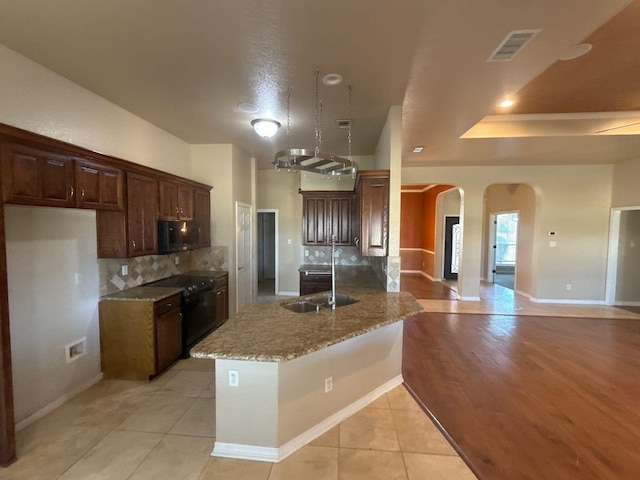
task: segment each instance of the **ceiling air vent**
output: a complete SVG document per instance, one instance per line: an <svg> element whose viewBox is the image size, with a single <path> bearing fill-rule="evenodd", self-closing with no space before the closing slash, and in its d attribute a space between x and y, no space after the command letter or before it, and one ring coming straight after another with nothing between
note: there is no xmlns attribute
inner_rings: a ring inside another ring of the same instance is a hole
<svg viewBox="0 0 640 480"><path fill-rule="evenodd" d="M535 29L533 30L516 30L509 33L504 40L500 43L487 60L487 62L499 62L512 60L515 56L525 45L531 41L533 37L541 31L540 29Z"/></svg>
<svg viewBox="0 0 640 480"><path fill-rule="evenodd" d="M351 125L351 119L339 119L335 121L338 128L346 129L350 127Z"/></svg>

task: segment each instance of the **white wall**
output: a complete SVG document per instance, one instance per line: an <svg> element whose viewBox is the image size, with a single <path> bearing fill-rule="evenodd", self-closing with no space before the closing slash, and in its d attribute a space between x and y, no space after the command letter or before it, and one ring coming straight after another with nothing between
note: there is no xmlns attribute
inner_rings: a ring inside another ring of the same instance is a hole
<svg viewBox="0 0 640 480"><path fill-rule="evenodd" d="M100 372L99 330L97 308L99 295L95 211L6 205L5 209L11 342L13 368L15 419L19 422L69 393L96 380ZM87 342L87 354L67 364L65 358L65 346L85 337ZM76 273L82 277L76 285Z"/></svg>
<svg viewBox="0 0 640 480"><path fill-rule="evenodd" d="M296 173L289 173L285 171L276 172L275 170L258 170L257 175L257 198L256 209L278 209L278 233L279 243L275 246L278 250L278 294L299 295L299 276L298 269L303 260L301 251L302 247L302 199L298 191L300 187L300 175ZM287 241L291 239L291 245Z"/></svg>
<svg viewBox="0 0 640 480"><path fill-rule="evenodd" d="M458 284L460 295L464 297L478 297L481 273L483 196L487 186L497 183L527 183L536 190L536 229L534 233L534 249L532 265L532 298L543 301L603 302L605 293L607 250L613 171L614 167L610 165L581 165L577 166L543 166L431 167L406 167L402 169L403 183L438 183L455 185L463 189L463 211L464 233L462 263ZM548 231L556 231L556 248L549 245ZM572 284L572 290L565 289L567 284Z"/></svg>
<svg viewBox="0 0 640 480"><path fill-rule="evenodd" d="M638 187L638 180L640 177L640 158L615 164L614 169L613 178L612 207L617 207L640 206L640 190Z"/></svg>

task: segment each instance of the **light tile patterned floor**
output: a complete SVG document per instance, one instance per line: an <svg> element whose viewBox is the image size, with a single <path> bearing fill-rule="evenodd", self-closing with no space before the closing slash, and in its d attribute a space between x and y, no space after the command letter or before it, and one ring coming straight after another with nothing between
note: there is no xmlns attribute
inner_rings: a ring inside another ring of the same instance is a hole
<svg viewBox="0 0 640 480"><path fill-rule="evenodd" d="M474 480L474 476L426 415L402 386L381 397L288 458L277 464L210 457L215 435L214 418L213 361L190 359L180 361L162 376L150 383L110 380L103 381L18 433L18 460L8 468L0 470L2 480L68 480L75 479L110 480L179 479L202 480L390 480L394 479L411 480Z"/></svg>

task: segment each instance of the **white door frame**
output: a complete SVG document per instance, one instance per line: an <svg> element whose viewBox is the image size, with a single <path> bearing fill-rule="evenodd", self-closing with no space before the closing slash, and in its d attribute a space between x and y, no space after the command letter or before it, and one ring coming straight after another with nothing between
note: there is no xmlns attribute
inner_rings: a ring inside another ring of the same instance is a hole
<svg viewBox="0 0 640 480"><path fill-rule="evenodd" d="M255 211L259 214L260 213L275 213L275 233L274 237L275 259L275 289L274 294L277 295L279 291L279 251L278 247L279 243L279 233L278 224L279 220L278 215L278 209L258 209Z"/></svg>
<svg viewBox="0 0 640 480"><path fill-rule="evenodd" d="M508 210L506 211L500 211L491 213L490 218L491 223L489 232L490 234L489 251L489 260L490 260L488 273L491 277L491 282L495 284L495 273L493 273L496 268L496 259L494 245L496 245L497 233L497 216L505 214L515 213L518 218L518 223L515 258L514 275L514 282L513 291L516 292L516 284L518 264L518 254L519 250L518 245L520 241L520 210Z"/></svg>
<svg viewBox="0 0 640 480"><path fill-rule="evenodd" d="M235 265L236 270L235 273L236 312L239 312L240 286L238 271L239 262L238 255L238 232L240 231L238 223L238 211L239 207L245 207L249 209L249 245L248 249L249 255L249 266L247 276L247 282L249 290L248 294L249 298L253 299L254 257L253 258L254 244L253 231L254 227L253 214L253 206L245 203L236 201L235 204Z"/></svg>

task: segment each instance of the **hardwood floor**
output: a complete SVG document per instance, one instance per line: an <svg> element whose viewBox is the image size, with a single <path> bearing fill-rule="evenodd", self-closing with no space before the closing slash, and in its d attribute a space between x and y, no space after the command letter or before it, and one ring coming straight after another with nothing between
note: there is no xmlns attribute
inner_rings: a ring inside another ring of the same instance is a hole
<svg viewBox="0 0 640 480"><path fill-rule="evenodd" d="M457 299L457 295L455 291L449 288L441 282L434 282L419 274L401 274L401 287L402 291L408 291L417 298L422 299L430 299L453 300Z"/></svg>
<svg viewBox="0 0 640 480"><path fill-rule="evenodd" d="M640 464L640 321L634 320L425 313L405 320L403 371L406 384L450 437L477 476L484 480L542 479L623 480L639 478Z"/></svg>

